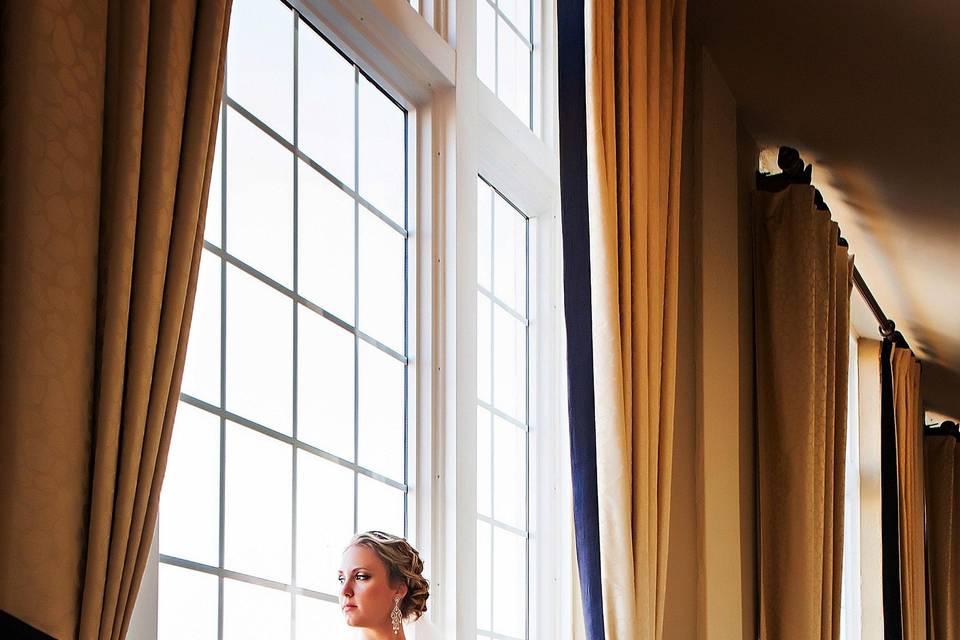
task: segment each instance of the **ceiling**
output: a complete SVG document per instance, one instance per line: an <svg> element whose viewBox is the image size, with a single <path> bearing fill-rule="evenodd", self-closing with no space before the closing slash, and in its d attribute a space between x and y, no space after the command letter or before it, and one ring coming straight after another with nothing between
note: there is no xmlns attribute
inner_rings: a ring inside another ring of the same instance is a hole
<svg viewBox="0 0 960 640"><path fill-rule="evenodd" d="M792 3L748 0L690 0L690 35L706 47L737 100L741 121L760 145L787 145L799 148L805 161L814 165L813 177L856 255L856 264L887 315L894 320L918 356L948 384L957 384L951 395L960 398L960 2L953 0L892 0L882 3L860 0L812 0Z"/></svg>

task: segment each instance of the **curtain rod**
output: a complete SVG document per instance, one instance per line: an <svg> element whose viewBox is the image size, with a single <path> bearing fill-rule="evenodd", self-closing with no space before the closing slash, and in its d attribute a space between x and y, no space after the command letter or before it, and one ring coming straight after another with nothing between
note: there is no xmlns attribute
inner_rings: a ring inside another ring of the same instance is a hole
<svg viewBox="0 0 960 640"><path fill-rule="evenodd" d="M778 154L778 165L783 173L777 174L769 174L758 171L756 176L757 190L779 192L792 184L812 185L812 165L805 165L796 149L790 147L780 146ZM879 323L878 330L884 339L896 340L897 336L909 348L902 334L898 334L895 322L885 314L857 268L854 266L853 281L858 291ZM814 203L817 210L830 212L819 191L815 189ZM846 240L841 237L838 242L847 247Z"/></svg>
<svg viewBox="0 0 960 640"><path fill-rule="evenodd" d="M854 265L853 280L858 291L865 301L873 314L879 323L879 331L884 338L892 338L896 332L896 325L894 321L886 316L864 280L858 269Z"/></svg>

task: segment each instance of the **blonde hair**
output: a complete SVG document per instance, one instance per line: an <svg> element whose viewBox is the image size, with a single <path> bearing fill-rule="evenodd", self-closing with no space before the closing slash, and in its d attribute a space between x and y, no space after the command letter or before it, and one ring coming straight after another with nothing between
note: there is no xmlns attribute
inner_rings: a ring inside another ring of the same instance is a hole
<svg viewBox="0 0 960 640"><path fill-rule="evenodd" d="M383 562L387 569L390 583L395 584L401 583L407 585L407 592L398 606L404 619L418 619L427 610L426 602L429 597L429 582L422 576L423 562L418 552L404 538L374 530L356 534L348 546L360 545L371 549Z"/></svg>

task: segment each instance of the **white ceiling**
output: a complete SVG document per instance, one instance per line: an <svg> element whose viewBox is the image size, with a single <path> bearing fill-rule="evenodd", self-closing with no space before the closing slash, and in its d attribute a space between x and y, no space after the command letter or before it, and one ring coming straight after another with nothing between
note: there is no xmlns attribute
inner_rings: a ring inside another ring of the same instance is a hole
<svg viewBox="0 0 960 640"><path fill-rule="evenodd" d="M814 165L813 182L820 189L856 255L856 264L879 302L929 369L957 385L952 394L960 398L960 0L812 0L791 3L750 0L690 0L690 34L707 48L737 99L741 120L760 145L789 145L799 148L805 161Z"/></svg>

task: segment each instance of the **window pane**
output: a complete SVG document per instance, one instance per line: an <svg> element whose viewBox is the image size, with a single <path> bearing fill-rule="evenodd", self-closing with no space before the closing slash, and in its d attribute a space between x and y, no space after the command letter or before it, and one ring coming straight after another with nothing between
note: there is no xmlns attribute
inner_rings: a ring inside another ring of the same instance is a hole
<svg viewBox="0 0 960 640"><path fill-rule="evenodd" d="M398 481L404 481L404 365L397 360L365 342L360 342L359 348L359 462L361 466Z"/></svg>
<svg viewBox="0 0 960 640"><path fill-rule="evenodd" d="M346 626L342 613L338 604L302 596L296 596L296 630L297 638L301 640L356 640L356 631Z"/></svg>
<svg viewBox="0 0 960 640"><path fill-rule="evenodd" d="M493 197L492 189L482 180L478 179L478 202L477 207L478 245L478 282L479 286L488 290L492 290L491 251L491 228L493 207L491 198Z"/></svg>
<svg viewBox="0 0 960 640"><path fill-rule="evenodd" d="M492 561L491 548L491 528L489 524L484 522L477 522L477 628L487 630L491 630ZM498 585L500 579L498 575Z"/></svg>
<svg viewBox="0 0 960 640"><path fill-rule="evenodd" d="M495 190L481 179L478 212L478 253L492 253L492 275L489 296L481 282L478 297L478 395L482 404L487 393L495 412L478 406L477 423L478 599L478 636L527 638L528 593L526 537L529 533L528 426L528 363L527 292L528 282L527 219ZM493 208L491 229L483 229L484 210ZM488 593L490 576L497 576L492 598ZM483 554L492 564L492 568L484 568ZM477 266L484 264L482 256Z"/></svg>
<svg viewBox="0 0 960 640"><path fill-rule="evenodd" d="M355 68L307 24L302 21L298 30L299 36L298 66L299 70L298 143L304 153L351 188L355 187Z"/></svg>
<svg viewBox="0 0 960 640"><path fill-rule="evenodd" d="M407 306L408 234L407 114L381 88L284 0L235 0L228 51L220 135L215 146L196 302L182 388L183 405L171 445L158 539L165 563L198 562L208 567L214 582L213 602L201 602L214 624L197 632L203 637L333 637L333 628L348 633L337 605L323 600L339 592L336 574L343 548L358 526L405 533L408 450L407 330L414 331ZM167 634L190 638L188 619ZM170 604L171 617L187 606ZM174 603L176 594L160 594Z"/></svg>
<svg viewBox="0 0 960 640"><path fill-rule="evenodd" d="M359 82L359 192L362 197L401 226L405 226L405 119L403 111L392 102L382 91L361 75Z"/></svg>
<svg viewBox="0 0 960 640"><path fill-rule="evenodd" d="M290 638L290 616L291 597L287 592L224 578L224 640L262 640L266 638Z"/></svg>
<svg viewBox="0 0 960 640"><path fill-rule="evenodd" d="M491 438L491 413L479 406L477 412L477 510L479 514L490 517L494 515L492 509L492 475ZM497 473L500 474L500 465L498 464Z"/></svg>
<svg viewBox="0 0 960 640"><path fill-rule="evenodd" d="M521 421L526 421L526 348L525 327L522 322L498 306L494 306L494 323L493 330L494 352L494 378L493 403L496 408Z"/></svg>
<svg viewBox="0 0 960 640"><path fill-rule="evenodd" d="M206 250L202 250L197 287L181 391L217 406L221 404L220 394L221 314L221 273L222 263L220 258Z"/></svg>
<svg viewBox="0 0 960 640"><path fill-rule="evenodd" d="M361 330L400 353L405 353L404 343L405 275L404 240L401 235L365 208L361 207L359 224L360 240L359 326Z"/></svg>
<svg viewBox="0 0 960 640"><path fill-rule="evenodd" d="M527 512L526 505L526 433L517 426L498 417L494 417L493 457L496 461L496 472L493 477L494 487L494 510L493 517L499 521L520 529L525 529Z"/></svg>
<svg viewBox="0 0 960 640"><path fill-rule="evenodd" d="M529 39L530 17L530 0L498 0L498 6L514 26Z"/></svg>
<svg viewBox="0 0 960 640"><path fill-rule="evenodd" d="M288 140L292 139L293 91L293 17L290 9L280 2L257 0L237 0L233 5L229 32L228 47L226 93L233 99Z"/></svg>
<svg viewBox="0 0 960 640"><path fill-rule="evenodd" d="M337 575L342 553L353 533L354 474L351 470L303 451L298 451L297 484L297 581L299 586L334 595L340 590Z"/></svg>
<svg viewBox="0 0 960 640"><path fill-rule="evenodd" d="M293 171L292 154L231 108L228 112L227 179L227 249L231 254L285 286L292 287L293 246Z"/></svg>
<svg viewBox="0 0 960 640"><path fill-rule="evenodd" d="M220 421L218 417L181 401L178 407L161 496L159 538L159 553L216 566L219 560L219 497Z"/></svg>
<svg viewBox="0 0 960 640"><path fill-rule="evenodd" d="M292 394L292 304L289 298L234 267L227 266L227 348L226 361L227 409L257 423L286 434L291 434Z"/></svg>
<svg viewBox="0 0 960 640"><path fill-rule="evenodd" d="M526 252L527 248L526 231L526 219L502 197L494 195L494 242L493 261L494 265L493 286L494 295L521 315L526 315Z"/></svg>
<svg viewBox="0 0 960 640"><path fill-rule="evenodd" d="M530 50L514 31L506 24L502 18L498 17L497 88L497 96L525 123L530 124Z"/></svg>
<svg viewBox="0 0 960 640"><path fill-rule="evenodd" d="M286 444L237 424L228 421L226 438L225 503L225 568L267 579L283 582L290 580L292 503L291 447Z"/></svg>
<svg viewBox="0 0 960 640"><path fill-rule="evenodd" d="M477 0L477 19L478 23L477 46L477 76L486 86L496 93L496 35L495 31L496 17L496 12L487 0Z"/></svg>
<svg viewBox="0 0 960 640"><path fill-rule="evenodd" d="M493 527L493 573L497 578L497 586L493 594L493 632L520 638L525 637L526 617L526 560L525 541L522 537L497 527Z"/></svg>
<svg viewBox="0 0 960 640"><path fill-rule="evenodd" d="M158 640L207 640L218 637L218 577L162 563L159 566L158 625Z"/></svg>
<svg viewBox="0 0 960 640"><path fill-rule="evenodd" d="M299 162L298 207L299 242L298 289L301 295L344 321L353 323L355 298L354 282L355 208L353 199L303 162Z"/></svg>
<svg viewBox="0 0 960 640"><path fill-rule="evenodd" d="M215 152L208 195L208 199L204 232L204 239L220 248L222 241L222 139L222 131L218 130L216 135Z"/></svg>
<svg viewBox="0 0 960 640"><path fill-rule="evenodd" d="M404 536L404 495L400 490L363 475L358 476L358 531L380 530L395 535Z"/></svg>
<svg viewBox="0 0 960 640"><path fill-rule="evenodd" d="M478 368L477 378L478 388L478 396L481 401L488 403L492 403L491 392L491 325L492 303L486 295L478 293L477 310L478 352L477 350Z"/></svg>
<svg viewBox="0 0 960 640"><path fill-rule="evenodd" d="M347 460L354 460L354 335L304 307L298 306L298 384L297 402L298 408L298 439Z"/></svg>

